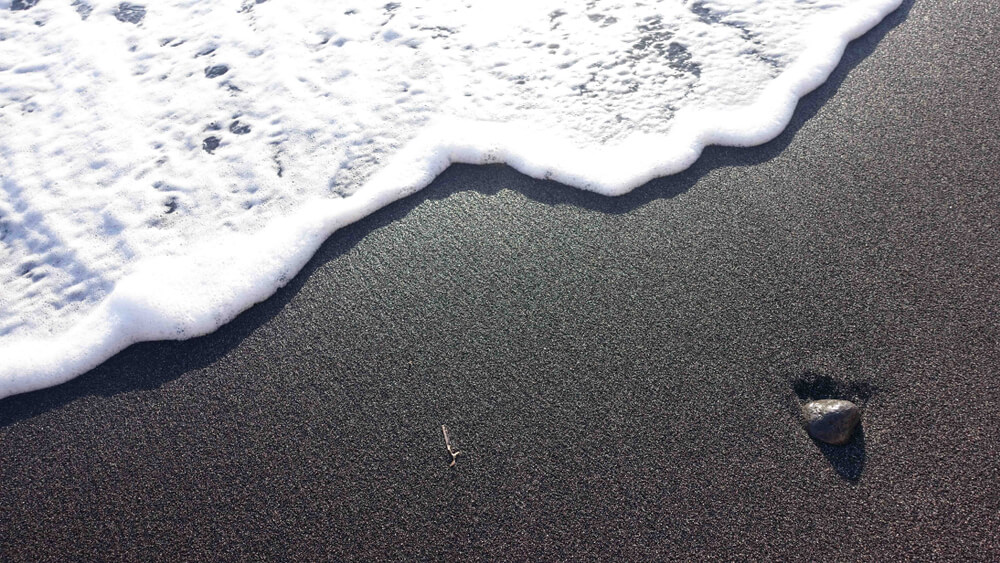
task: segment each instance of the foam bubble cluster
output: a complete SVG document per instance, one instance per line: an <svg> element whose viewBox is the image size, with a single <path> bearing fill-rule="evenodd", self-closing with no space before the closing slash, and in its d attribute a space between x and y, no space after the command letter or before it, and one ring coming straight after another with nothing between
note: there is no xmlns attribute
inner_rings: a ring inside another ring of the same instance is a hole
<svg viewBox="0 0 1000 563"><path fill-rule="evenodd" d="M772 139L786 125L798 99L826 79L849 40L868 30L899 4L901 0L665 0L649 2L534 0L471 2L464 0L401 0L389 3L159 0L150 3L97 0L0 0L0 397L52 385L78 375L135 341L190 337L212 331L287 282L332 231L424 186L452 162L505 162L526 173L610 195L621 194L650 179L687 168L707 144L752 145Z"/></svg>

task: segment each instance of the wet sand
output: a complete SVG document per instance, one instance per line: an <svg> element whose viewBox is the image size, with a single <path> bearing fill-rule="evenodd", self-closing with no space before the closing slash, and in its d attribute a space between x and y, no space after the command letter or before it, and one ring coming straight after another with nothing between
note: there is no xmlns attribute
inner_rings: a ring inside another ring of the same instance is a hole
<svg viewBox="0 0 1000 563"><path fill-rule="evenodd" d="M453 166L425 190L335 234L290 286L213 334L189 341L138 344L68 385L0 400L0 560L357 559L844 559L1000 559L1000 180L997 88L1000 84L1000 15L989 0L911 2L851 46L831 80L801 102L791 126L776 141L751 149L710 148L694 168L612 200L521 175L503 166ZM820 446L805 435L797 416L801 400L827 396L850 397L863 406L863 430L844 448ZM452 469L440 425L447 424L461 454Z"/></svg>

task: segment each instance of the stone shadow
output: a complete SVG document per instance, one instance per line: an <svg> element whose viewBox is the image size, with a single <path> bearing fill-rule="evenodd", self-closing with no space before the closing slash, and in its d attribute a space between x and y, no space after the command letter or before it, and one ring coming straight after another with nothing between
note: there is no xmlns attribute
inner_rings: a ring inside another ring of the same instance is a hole
<svg viewBox="0 0 1000 563"><path fill-rule="evenodd" d="M839 475L848 481L857 482L861 478L867 459L864 431L864 412L866 403L877 391L876 387L865 381L839 380L829 376L812 372L807 372L792 379L791 386L798 399L797 406L800 410L806 402L822 399L839 399L850 400L862 409L862 419L849 442L840 446L835 446L813 439L817 447Z"/></svg>

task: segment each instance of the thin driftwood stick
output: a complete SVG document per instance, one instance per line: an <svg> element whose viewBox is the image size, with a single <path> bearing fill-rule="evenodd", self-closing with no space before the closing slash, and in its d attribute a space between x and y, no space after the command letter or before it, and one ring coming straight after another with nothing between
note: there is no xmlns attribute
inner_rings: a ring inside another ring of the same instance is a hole
<svg viewBox="0 0 1000 563"><path fill-rule="evenodd" d="M442 425L442 431L447 449L449 453L453 457L449 467L454 467L456 464L457 459L455 458L463 452L459 451L455 451L452 445L450 437L449 431L446 425Z"/></svg>

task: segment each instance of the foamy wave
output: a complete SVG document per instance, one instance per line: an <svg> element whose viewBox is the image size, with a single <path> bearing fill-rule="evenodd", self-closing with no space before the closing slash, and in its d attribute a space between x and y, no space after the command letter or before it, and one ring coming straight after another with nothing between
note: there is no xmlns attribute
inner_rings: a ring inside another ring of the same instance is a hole
<svg viewBox="0 0 1000 563"><path fill-rule="evenodd" d="M0 21L0 242L0 397L58 384L89 370L134 341L183 339L211 332L289 281L333 231L425 186L451 163L504 162L527 174L610 195L623 194L653 178L684 170L711 144L750 146L771 140L787 125L798 99L826 80L850 40L864 33L900 4L900 0L669 1L632 8L596 0L569 10L562 1L538 0L479 6L444 0L330 7L245 0L224 2L164 1L147 5L77 0L0 3L0 9L11 9Z"/></svg>

